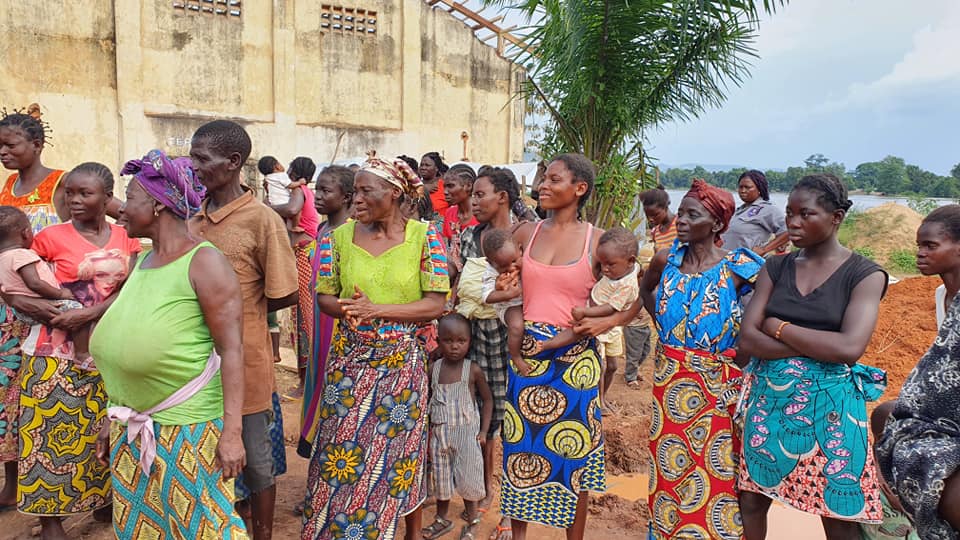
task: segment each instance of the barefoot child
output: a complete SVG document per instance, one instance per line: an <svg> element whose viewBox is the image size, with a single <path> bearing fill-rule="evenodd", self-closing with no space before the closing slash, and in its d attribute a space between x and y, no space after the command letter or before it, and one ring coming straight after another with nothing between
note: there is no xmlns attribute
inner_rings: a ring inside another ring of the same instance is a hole
<svg viewBox="0 0 960 540"><path fill-rule="evenodd" d="M34 236L31 225L26 215L20 210L11 206L0 206L0 289L4 294L19 295L36 298L44 298L56 301L57 307L60 311L83 308L70 290L61 287L49 265L30 249ZM84 325L71 333L74 347L74 358L77 363L84 366L90 363L89 343L90 327ZM18 312L16 317L30 326L40 323Z"/></svg>
<svg viewBox="0 0 960 540"><path fill-rule="evenodd" d="M436 516L432 524L421 531L426 540L437 538L449 532L454 524L447 516L454 489L463 497L465 510L462 516L467 522L461 532L460 540L474 539L479 522L478 503L485 495L481 446L489 429L493 405L491 391L480 367L464 359L470 347L470 323L463 315L453 313L439 320L439 350L442 357L430 366L431 396L429 404L430 436L429 450L433 471L433 491L437 499ZM483 400L483 409L478 414L477 399Z"/></svg>
<svg viewBox="0 0 960 540"><path fill-rule="evenodd" d="M484 238L481 247L489 265L482 277L481 296L484 303L489 304L495 309L499 319L506 325L508 349L511 361L522 375L529 374L530 366L522 357L521 348L524 329L524 319L522 309L522 291L520 287L519 277L521 264L521 250L507 230L491 230Z"/></svg>

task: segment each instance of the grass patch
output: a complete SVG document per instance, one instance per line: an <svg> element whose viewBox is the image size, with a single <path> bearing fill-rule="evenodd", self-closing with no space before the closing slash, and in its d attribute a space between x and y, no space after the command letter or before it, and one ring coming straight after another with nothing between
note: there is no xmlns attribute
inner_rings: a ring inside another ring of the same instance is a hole
<svg viewBox="0 0 960 540"><path fill-rule="evenodd" d="M904 273L917 273L916 262L916 256L914 251L906 249L898 249L891 252L889 258L889 265L896 271Z"/></svg>
<svg viewBox="0 0 960 540"><path fill-rule="evenodd" d="M863 218L863 212L857 209L852 208L847 213L838 230L838 240L845 246L849 246L851 240L853 239L855 226L859 220Z"/></svg>
<svg viewBox="0 0 960 540"><path fill-rule="evenodd" d="M852 251L864 257L872 260L876 257L874 250L868 246L861 247L855 248Z"/></svg>

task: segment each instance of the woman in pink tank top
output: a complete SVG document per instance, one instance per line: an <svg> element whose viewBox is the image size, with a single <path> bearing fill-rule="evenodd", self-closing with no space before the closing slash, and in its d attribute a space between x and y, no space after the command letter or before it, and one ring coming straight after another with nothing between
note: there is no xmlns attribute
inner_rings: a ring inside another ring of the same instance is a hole
<svg viewBox="0 0 960 540"><path fill-rule="evenodd" d="M583 539L588 491L605 492L604 449L598 388L601 371L596 339L586 334L573 344L537 352L538 345L571 326L571 309L586 305L596 278L592 268L597 242L602 231L581 220L578 214L593 189L595 168L583 155L565 154L556 157L550 164L539 190L539 201L543 209L553 211L550 218L538 224L527 223L516 230L514 237L524 249L521 273L525 325L523 345L524 358L530 369L524 376L512 364L508 374L508 387L503 426L504 468L501 492L501 512L510 518L514 540L525 540L528 521L568 529L568 538Z"/></svg>

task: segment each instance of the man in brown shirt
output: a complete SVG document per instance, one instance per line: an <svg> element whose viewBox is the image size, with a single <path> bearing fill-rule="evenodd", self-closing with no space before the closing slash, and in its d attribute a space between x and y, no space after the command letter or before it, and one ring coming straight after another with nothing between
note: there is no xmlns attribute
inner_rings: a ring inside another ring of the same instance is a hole
<svg viewBox="0 0 960 540"><path fill-rule="evenodd" d="M243 339L244 361L243 439L246 455L246 466L243 472L244 483L250 489L254 540L271 539L276 492L269 429L272 419L272 393L274 389L273 355L267 322L267 313L296 304L298 295L297 271L293 254L282 219L240 183L241 170L252 149L251 140L243 128L234 122L219 120L202 125L192 137L190 155L199 180L207 188L207 195L198 214L190 220L191 231L214 244L229 260L240 282L243 305Z"/></svg>

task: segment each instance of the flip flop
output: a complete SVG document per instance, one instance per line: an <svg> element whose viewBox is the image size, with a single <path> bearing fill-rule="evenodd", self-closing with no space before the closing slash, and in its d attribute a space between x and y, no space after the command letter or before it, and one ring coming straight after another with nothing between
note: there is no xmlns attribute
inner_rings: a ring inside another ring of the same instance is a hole
<svg viewBox="0 0 960 540"><path fill-rule="evenodd" d="M489 540L512 540L512 529L508 526L504 527L498 524L495 529L490 535Z"/></svg>

